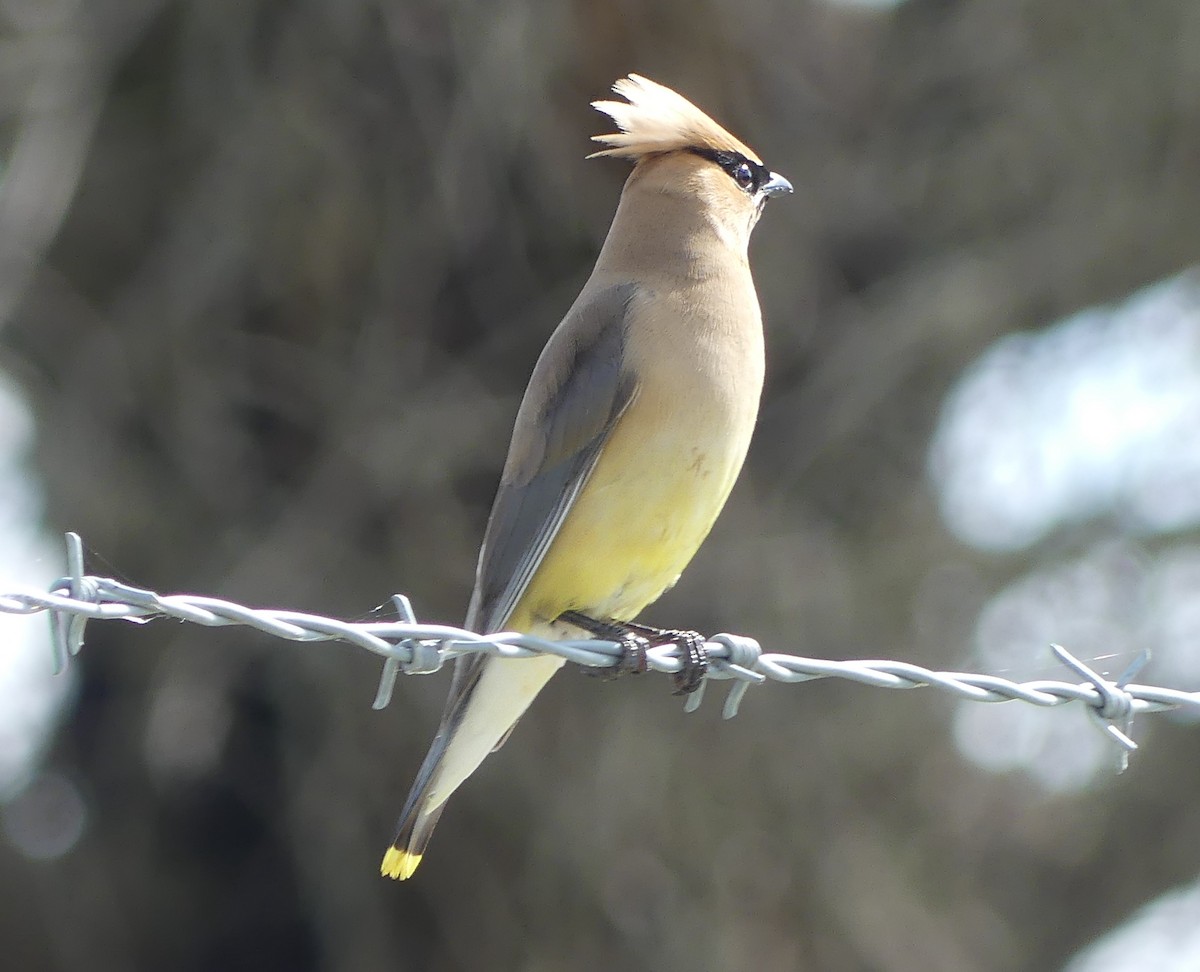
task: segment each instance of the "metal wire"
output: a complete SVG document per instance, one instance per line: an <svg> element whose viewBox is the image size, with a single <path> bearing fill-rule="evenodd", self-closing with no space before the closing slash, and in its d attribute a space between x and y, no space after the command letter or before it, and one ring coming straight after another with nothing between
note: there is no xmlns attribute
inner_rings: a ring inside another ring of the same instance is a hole
<svg viewBox="0 0 1200 972"><path fill-rule="evenodd" d="M553 654L590 669L618 667L626 649L620 643L598 640L549 641L517 633L481 635L457 627L418 622L406 596L393 596L398 621L351 622L292 611L249 608L229 601L194 595L161 595L107 578L83 575L83 544L77 534L67 533L69 575L56 581L48 592L32 590L0 592L0 612L14 614L50 613L56 674L61 672L82 647L88 620L113 619L141 622L165 616L208 626L245 625L290 641L344 641L385 658L374 708L389 704L397 675L437 672L446 661L476 651L514 659ZM734 680L723 710L724 718L733 718L748 687L769 680L791 683L834 677L883 688L907 689L932 686L973 702L1019 701L1046 707L1081 701L1108 738L1121 747L1121 769L1137 745L1130 736L1134 714L1184 708L1200 714L1200 693L1128 683L1150 657L1146 651L1115 681L1105 679L1059 645L1050 646L1057 658L1085 680L1078 683L1044 680L1017 683L997 676L930 670L913 664L884 660L824 660L783 653L765 653L753 638L719 633L704 643L708 664L704 685L687 699L688 712L699 707L707 680ZM677 647L653 645L647 652L648 669L676 673L682 667Z"/></svg>

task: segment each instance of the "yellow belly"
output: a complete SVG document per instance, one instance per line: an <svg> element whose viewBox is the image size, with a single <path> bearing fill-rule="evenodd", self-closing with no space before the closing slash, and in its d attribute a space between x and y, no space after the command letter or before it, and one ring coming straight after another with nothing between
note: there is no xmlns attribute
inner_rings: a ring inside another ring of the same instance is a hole
<svg viewBox="0 0 1200 972"><path fill-rule="evenodd" d="M553 620L566 610L577 610L600 619L630 620L674 584L714 524L742 465L751 430L732 426L728 416L689 416L690 434L679 435L678 424L664 419L660 403L646 397L635 401L618 426L506 627L522 630Z"/></svg>

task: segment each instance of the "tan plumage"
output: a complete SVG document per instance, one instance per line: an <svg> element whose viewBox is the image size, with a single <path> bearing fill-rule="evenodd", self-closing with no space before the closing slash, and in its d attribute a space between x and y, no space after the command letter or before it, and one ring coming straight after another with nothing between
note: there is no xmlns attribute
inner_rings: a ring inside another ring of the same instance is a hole
<svg viewBox="0 0 1200 972"><path fill-rule="evenodd" d="M626 156L635 162L593 273L538 360L516 420L512 441L482 547L466 625L481 632L515 630L546 637L580 636L579 630L558 619L569 610L603 621L627 622L674 584L712 526L741 468L755 421L763 376L763 343L759 307L747 259L748 240L768 195L792 189L785 179L767 171L749 149L679 95L641 76L631 75L613 86L628 102L595 102L622 130L595 139L608 147L594 154ZM559 659L505 660L475 656L458 662L440 729L419 772L380 870L387 876L407 878L414 872L447 799L505 737L561 663Z"/></svg>
<svg viewBox="0 0 1200 972"><path fill-rule="evenodd" d="M628 78L617 80L612 89L629 102L593 101L592 107L609 115L621 129L621 133L593 136L592 140L610 147L593 153L589 157L618 156L636 161L645 155L701 147L735 152L760 165L762 161L749 148L688 101L672 90L645 77L631 73Z"/></svg>

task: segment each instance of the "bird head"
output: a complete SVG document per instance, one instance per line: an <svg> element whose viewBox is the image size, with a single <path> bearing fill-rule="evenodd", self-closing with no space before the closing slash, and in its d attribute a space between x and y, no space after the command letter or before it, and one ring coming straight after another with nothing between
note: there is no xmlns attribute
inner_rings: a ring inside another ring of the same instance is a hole
<svg viewBox="0 0 1200 972"><path fill-rule="evenodd" d="M794 191L789 180L765 167L758 155L677 92L640 75L631 74L613 84L613 90L627 101L596 101L592 106L611 117L620 129L618 133L593 136L593 140L606 146L588 157L624 157L636 163L629 183L651 191L692 198L721 224L735 231L743 244L760 217L767 197Z"/></svg>

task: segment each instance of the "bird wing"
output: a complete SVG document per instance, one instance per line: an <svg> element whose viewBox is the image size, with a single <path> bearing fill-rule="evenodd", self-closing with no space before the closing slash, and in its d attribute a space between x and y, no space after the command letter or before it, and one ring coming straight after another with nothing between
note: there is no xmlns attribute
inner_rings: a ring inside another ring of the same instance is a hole
<svg viewBox="0 0 1200 972"><path fill-rule="evenodd" d="M498 631L506 624L594 467L614 427L637 393L637 378L625 369L626 319L637 287L622 283L580 298L551 338L538 361L517 417L510 451L485 534L466 626L480 632ZM393 847L400 855L392 864L397 875L411 873L442 809L426 807L426 800L446 753L490 658L477 652L457 660L441 724L402 810ZM498 748L508 736L506 731L493 748Z"/></svg>
<svg viewBox="0 0 1200 972"><path fill-rule="evenodd" d="M575 305L550 340L537 365L517 419L510 452L485 533L466 627L483 632L502 630L523 595L569 511L594 468L616 424L636 394L637 380L625 367L626 318L637 288L632 284L617 284L599 291ZM464 699L478 676L486 656L473 654L457 663L446 714Z"/></svg>

